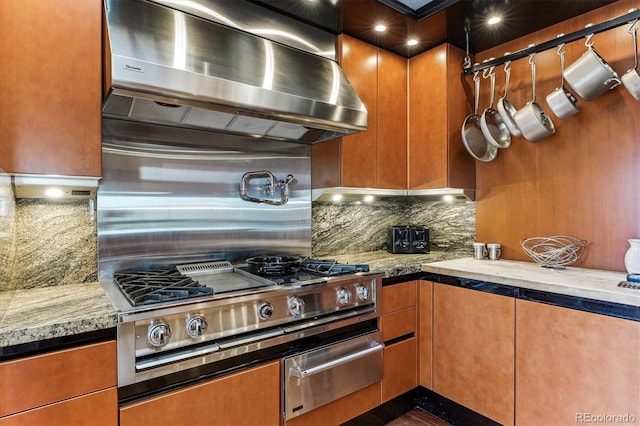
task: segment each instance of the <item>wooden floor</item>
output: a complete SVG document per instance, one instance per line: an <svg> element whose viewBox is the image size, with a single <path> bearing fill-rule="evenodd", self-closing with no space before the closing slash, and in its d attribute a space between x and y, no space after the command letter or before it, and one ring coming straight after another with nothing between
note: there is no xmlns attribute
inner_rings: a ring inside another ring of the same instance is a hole
<svg viewBox="0 0 640 426"><path fill-rule="evenodd" d="M403 415L386 424L385 426L450 426L449 424L442 420L419 408L414 408Z"/></svg>

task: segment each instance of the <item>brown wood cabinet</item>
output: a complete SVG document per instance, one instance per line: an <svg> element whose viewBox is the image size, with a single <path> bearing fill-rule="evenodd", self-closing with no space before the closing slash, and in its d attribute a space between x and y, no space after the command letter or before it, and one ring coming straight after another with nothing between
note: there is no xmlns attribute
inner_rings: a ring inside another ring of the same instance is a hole
<svg viewBox="0 0 640 426"><path fill-rule="evenodd" d="M380 405L381 386L379 382L330 403L317 408L309 412L284 422L284 426L328 426L339 425L372 409Z"/></svg>
<svg viewBox="0 0 640 426"><path fill-rule="evenodd" d="M433 300L433 391L504 425L514 425L515 321L515 302L514 298L438 283L434 285Z"/></svg>
<svg viewBox="0 0 640 426"><path fill-rule="evenodd" d="M101 19L102 2L98 0L60 0L54 1L25 0L0 2L0 101L0 169L13 173L51 174L89 176L101 176Z"/></svg>
<svg viewBox="0 0 640 426"><path fill-rule="evenodd" d="M429 389L433 389L433 289L433 283L429 281L419 281L418 286L418 318L417 322L418 332L418 383L423 386Z"/></svg>
<svg viewBox="0 0 640 426"><path fill-rule="evenodd" d="M334 140L313 145L312 150L312 187L317 188L342 186L364 188L406 189L407 142L407 59L343 34L339 36L338 54L340 65L368 110L368 129L364 132Z"/></svg>
<svg viewBox="0 0 640 426"><path fill-rule="evenodd" d="M26 426L30 425L37 426L67 426L72 425L77 426L81 425L92 426L114 426L118 424L117 391L114 387L109 389L84 395L5 417L0 417L0 426Z"/></svg>
<svg viewBox="0 0 640 426"><path fill-rule="evenodd" d="M0 363L0 417L9 415L103 390L114 389L117 383L116 362L116 341L100 343ZM49 408L44 411L25 415L25 419L37 419L50 413L61 420L67 419L69 424L74 424L76 413L81 420L88 415L81 410L76 412L70 408L83 405L82 400L90 406L96 401L107 401L100 411L96 412L96 418L110 418L117 414L117 399L111 393L107 393L76 401L72 404Z"/></svg>
<svg viewBox="0 0 640 426"><path fill-rule="evenodd" d="M518 299L516 303L516 425L546 424L551 425L574 425L578 423L630 424L640 419L640 322L626 320ZM594 421L593 417L609 415L609 420ZM624 415L635 417L634 421L624 420ZM586 416L593 416L590 421Z"/></svg>
<svg viewBox="0 0 640 426"><path fill-rule="evenodd" d="M408 185L409 189L456 188L475 189L475 160L465 150L461 136L461 125L470 110L462 79L461 66L465 53L450 44L444 44L409 59L409 148Z"/></svg>
<svg viewBox="0 0 640 426"><path fill-rule="evenodd" d="M407 339L387 345L384 350L383 375L381 390L382 394L380 402L384 403L404 393L413 389L417 386L417 337L412 337Z"/></svg>
<svg viewBox="0 0 640 426"><path fill-rule="evenodd" d="M275 361L267 364L191 386L121 407L120 412L120 426L158 425L160 423L164 425L280 425L280 361Z"/></svg>
<svg viewBox="0 0 640 426"><path fill-rule="evenodd" d="M417 281L403 283L382 287L382 312L380 323L383 339L386 344L383 355L383 378L381 386L381 399L383 403L412 389L417 386L417 367L416 307Z"/></svg>

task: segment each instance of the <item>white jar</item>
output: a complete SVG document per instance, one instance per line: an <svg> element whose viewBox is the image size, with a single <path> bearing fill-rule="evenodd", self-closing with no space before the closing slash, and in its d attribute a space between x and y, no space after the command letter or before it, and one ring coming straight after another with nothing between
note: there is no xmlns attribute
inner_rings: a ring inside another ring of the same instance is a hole
<svg viewBox="0 0 640 426"><path fill-rule="evenodd" d="M640 239L628 239L630 246L625 253L624 260L625 267L629 275L630 274L640 274Z"/></svg>

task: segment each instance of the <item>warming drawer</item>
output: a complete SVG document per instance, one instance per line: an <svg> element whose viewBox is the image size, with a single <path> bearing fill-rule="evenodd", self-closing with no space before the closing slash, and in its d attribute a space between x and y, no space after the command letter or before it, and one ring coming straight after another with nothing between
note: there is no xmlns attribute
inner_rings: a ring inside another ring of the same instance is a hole
<svg viewBox="0 0 640 426"><path fill-rule="evenodd" d="M384 346L381 342L381 333L377 331L297 354L284 359L283 368L283 398L285 419L290 419L378 382L382 379L383 360L382 356Z"/></svg>

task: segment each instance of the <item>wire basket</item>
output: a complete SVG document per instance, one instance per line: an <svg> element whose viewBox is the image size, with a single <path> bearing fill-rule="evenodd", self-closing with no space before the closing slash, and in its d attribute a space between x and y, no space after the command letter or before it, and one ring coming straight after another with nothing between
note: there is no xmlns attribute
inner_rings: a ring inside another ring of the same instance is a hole
<svg viewBox="0 0 640 426"><path fill-rule="evenodd" d="M544 267L558 269L564 269L568 266L577 262L582 255L587 244L587 240L583 240L569 236L552 236L550 237L533 237L525 239L520 242L524 252L532 258L537 263Z"/></svg>

